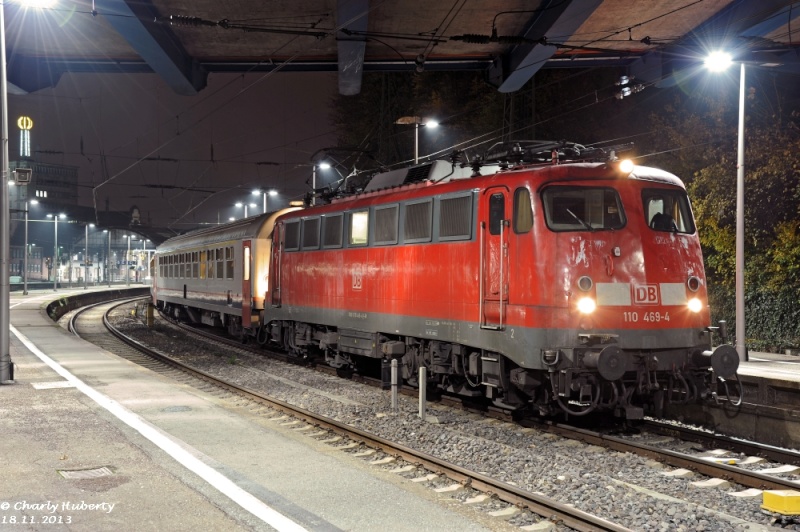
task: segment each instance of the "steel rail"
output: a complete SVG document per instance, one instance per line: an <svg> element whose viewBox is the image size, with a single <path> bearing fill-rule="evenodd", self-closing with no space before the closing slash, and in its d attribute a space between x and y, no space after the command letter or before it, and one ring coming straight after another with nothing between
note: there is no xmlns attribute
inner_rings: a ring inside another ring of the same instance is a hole
<svg viewBox="0 0 800 532"><path fill-rule="evenodd" d="M308 423L359 441L368 446L445 476L454 481L481 491L490 493L507 503L526 508L546 519L553 519L563 525L579 531L632 532L628 528L538 494L529 492L414 449L385 439L268 396L254 390L227 382L208 373L191 367L149 348L118 330L110 323L109 314L124 302L109 309L103 316L104 324L111 334L126 344L171 367L177 368L205 381Z"/></svg>

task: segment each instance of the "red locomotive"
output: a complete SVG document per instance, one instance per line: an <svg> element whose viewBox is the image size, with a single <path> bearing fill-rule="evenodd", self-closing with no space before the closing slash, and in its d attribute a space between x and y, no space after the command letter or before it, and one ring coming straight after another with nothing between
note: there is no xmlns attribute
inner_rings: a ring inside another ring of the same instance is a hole
<svg viewBox="0 0 800 532"><path fill-rule="evenodd" d="M712 352L702 253L685 188L677 177L657 169L638 166L625 169L617 162L557 162L555 153L551 162L479 170L488 176L441 161L375 178L364 192L322 205L252 220L260 229L236 236L232 228L221 230L234 258L232 278L242 289L214 289L217 279L176 279L183 288L167 290L170 279L156 278L154 300L163 307L194 313L193 320L219 324L298 354L319 354L333 367L359 367L364 360L398 358L404 380L415 385L418 368L425 366L431 383L450 393L487 398L504 407L536 407L543 415L563 411L575 415L606 409L628 418L641 418L644 406L702 397L714 388L714 379L734 377L739 360L733 347L725 345ZM159 249L158 258L193 252L214 230L202 236L173 238ZM263 253L267 233L271 236L269 265ZM207 292L195 294L191 285L203 281ZM215 298L222 308L213 309L209 302Z"/></svg>

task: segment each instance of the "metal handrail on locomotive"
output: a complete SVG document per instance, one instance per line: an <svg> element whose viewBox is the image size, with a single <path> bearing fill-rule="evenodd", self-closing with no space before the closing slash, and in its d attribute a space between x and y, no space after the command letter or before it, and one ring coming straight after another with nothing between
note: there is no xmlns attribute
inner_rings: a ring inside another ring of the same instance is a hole
<svg viewBox="0 0 800 532"><path fill-rule="evenodd" d="M739 361L735 348L725 343L712 350L712 328L700 244L685 187L678 177L661 170L620 161L608 150L588 150L579 145L533 142L494 147L480 164L462 165L452 161L437 161L375 176L363 191L302 209L287 209L172 238L157 249L152 303L175 317L228 329L228 333L301 356L316 356L333 367L361 370L398 358L403 381L414 386L421 367L427 367L428 387L513 409L526 408L547 415L607 411L629 419L642 418L646 410L660 411L665 404L714 398L719 384L736 377Z"/></svg>

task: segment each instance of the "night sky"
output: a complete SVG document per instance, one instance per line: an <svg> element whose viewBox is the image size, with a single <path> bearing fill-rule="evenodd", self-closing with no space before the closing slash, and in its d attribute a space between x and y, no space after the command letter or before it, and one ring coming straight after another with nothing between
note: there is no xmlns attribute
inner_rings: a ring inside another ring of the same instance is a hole
<svg viewBox="0 0 800 532"><path fill-rule="evenodd" d="M32 145L34 158L41 162L79 166L80 204L115 211L128 211L135 205L140 208L143 224L172 227L179 232L200 223L226 222L230 216L242 217L244 210L233 205L240 200L259 204L247 214L261 213L262 199L251 194L253 188L275 188L280 195L270 199L269 210L304 196L311 176L310 157L317 149L337 145L328 115L331 102L337 91L336 73L277 73L246 75L210 74L208 86L199 95L188 97L175 94L156 74L64 74L57 87L22 96L9 95L10 160L18 159L19 132L15 120L23 114L33 118ZM140 160L146 158L171 159L167 161Z"/></svg>

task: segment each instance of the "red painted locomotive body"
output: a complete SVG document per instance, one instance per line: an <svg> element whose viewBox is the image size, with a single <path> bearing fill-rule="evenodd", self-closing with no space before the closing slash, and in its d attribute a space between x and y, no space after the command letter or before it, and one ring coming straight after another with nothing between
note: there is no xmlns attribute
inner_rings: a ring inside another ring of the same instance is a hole
<svg viewBox="0 0 800 532"><path fill-rule="evenodd" d="M736 371L735 351L710 352L709 315L701 250L684 186L676 176L645 166L623 174L615 163L580 163L535 166L442 183L427 181L368 193L280 216L273 235L269 290L260 323L266 327L258 337L294 351L321 350L331 366L357 366L363 358L400 359L404 378L414 384L418 368L426 366L430 380L445 390L469 396L485 396L501 405L538 407L545 414L561 409L581 415L602 407L630 417L641 417L643 404L658 405L668 398L685 400L707 392L713 380L709 365L728 378Z"/></svg>

